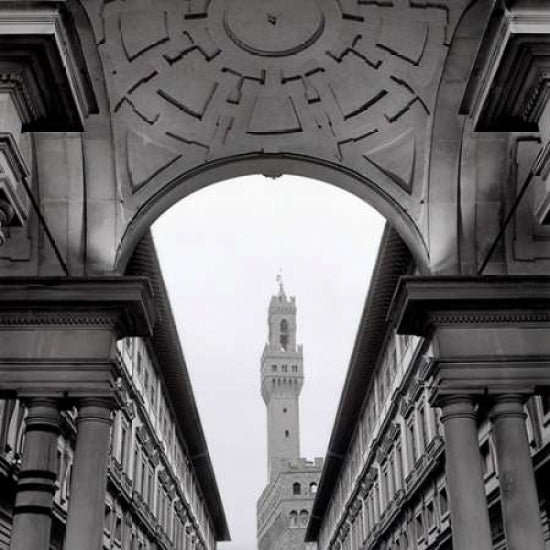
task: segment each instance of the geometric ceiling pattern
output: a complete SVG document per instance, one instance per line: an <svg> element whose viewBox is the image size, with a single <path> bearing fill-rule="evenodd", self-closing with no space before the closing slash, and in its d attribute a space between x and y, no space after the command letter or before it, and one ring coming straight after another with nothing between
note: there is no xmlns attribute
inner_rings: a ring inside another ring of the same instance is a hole
<svg viewBox="0 0 550 550"><path fill-rule="evenodd" d="M468 0L209 0L88 0L84 4L94 25L96 38L106 77L116 143L118 173L124 194L134 210L174 179L228 157L263 153L299 155L340 166L370 181L382 191L404 205L420 192L430 127L440 75L454 27Z"/></svg>

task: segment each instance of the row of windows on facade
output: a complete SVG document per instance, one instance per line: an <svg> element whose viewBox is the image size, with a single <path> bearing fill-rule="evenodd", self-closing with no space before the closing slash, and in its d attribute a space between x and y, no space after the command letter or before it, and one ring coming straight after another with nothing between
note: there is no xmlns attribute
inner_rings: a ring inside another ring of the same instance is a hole
<svg viewBox="0 0 550 550"><path fill-rule="evenodd" d="M389 542L385 547L395 550L408 550L424 548L432 538L436 538L437 532L449 526L449 506L446 486L440 486L439 490L427 500L421 500L420 504L412 505L409 511L402 514L403 520L396 523L392 533L384 537ZM368 544L368 538L374 527L381 520L377 516L381 511L366 498L355 517L347 523L347 528L340 538L332 544L331 550L356 550Z"/></svg>
<svg viewBox="0 0 550 550"><path fill-rule="evenodd" d="M411 367L410 360L407 364L407 353L412 355L411 339L400 343L400 355L396 354L399 340L396 336L387 348L376 376L375 383L371 386L361 418L352 440L352 444L340 476L332 503L329 508L328 522L322 529L331 533L340 518L339 515L356 484L357 477L363 470L365 463L370 460L373 450L372 445L376 429L380 426L384 401L391 396L392 384L395 389L404 373L403 365ZM384 509L391 501L396 492L402 488L404 477L413 471L417 462L433 438L441 433L442 427L436 412L427 404L425 394L421 391L416 403L410 403L407 415L394 419L394 424L397 428L393 442L387 446L385 457L378 457L373 471L378 481L374 486L380 488L378 501Z"/></svg>
<svg viewBox="0 0 550 550"><path fill-rule="evenodd" d="M161 459L156 467L150 455L136 438L129 439L131 431L113 429L112 434L112 447L115 451L115 459L119 459L123 471L128 470L128 459L130 455L128 451L122 451L125 447L122 442L133 442L134 448L131 479L133 491L138 494L168 538L178 549L200 550L203 546L194 528L185 525L185 521L177 511L175 494L161 478L168 472L160 466ZM172 479L172 483L179 482L180 489L184 489L189 497L187 500L200 524L209 548L214 548L215 544L212 530L208 521L202 500L197 492L191 472L187 467L185 471L185 478L180 477L177 481ZM148 544L146 536L142 539L133 533L129 540L126 536L127 549L131 550L135 548L146 549ZM115 515L115 526L114 531L116 540L117 526L121 521L120 515ZM106 526L109 522L107 516L111 516L111 507L106 504ZM120 412L120 427L123 427L123 419ZM162 454L161 450L157 449L158 455ZM119 424L115 421L114 428Z"/></svg>
<svg viewBox="0 0 550 550"><path fill-rule="evenodd" d="M105 541L104 546L108 547L119 548L122 550L156 550L158 547L157 534L150 536L131 521L130 516L127 516L124 520L120 511L116 511L107 503L105 507L104 526L104 535ZM173 545L178 550L204 550L204 546L198 537L189 526L185 526L184 520L178 515L176 515L173 522L173 526L170 533L167 534Z"/></svg>
<svg viewBox="0 0 550 550"><path fill-rule="evenodd" d="M171 418L166 402L160 390L160 382L153 366L145 345L143 340L135 338L125 338L121 346L123 351L123 363L127 368L130 375L137 379L142 388L142 394L151 408L155 421L155 425L170 451L174 445L175 441L175 424Z"/></svg>
<svg viewBox="0 0 550 550"><path fill-rule="evenodd" d="M398 481L393 485L402 485L402 479L411 472L433 438L442 434L442 428L439 410L430 407L426 401L426 395L422 391L417 402L411 405L407 414L394 419L394 424L397 428L392 444L388 446L385 458L378 460L380 472L395 472L394 478ZM354 439L339 480L335 507L340 506L354 486L354 481L363 469L364 465L372 451L373 433L367 437L363 431L358 431Z"/></svg>
<svg viewBox="0 0 550 550"><path fill-rule="evenodd" d="M141 444L136 440L134 444L134 456L132 477L132 488L141 498L144 504L149 508L157 523L162 528L169 540L176 544L184 521L177 512L175 501L171 496L171 492L161 478L162 470L158 470L161 466L155 466ZM205 515L202 503L195 490L195 504L199 504L199 507L195 506L195 514L208 541L210 549L214 547L213 533ZM59 471L58 478L62 487L70 487L70 477L72 469L72 464L67 464L67 455L59 453L58 469ZM116 448L116 421L111 432L111 449ZM123 452L124 445L120 445L113 458L125 460ZM188 472L186 489L188 494L192 494L191 485L192 476ZM122 517L117 515L115 521L114 535L119 531L117 526L122 525ZM188 538L199 541L198 535L191 531ZM106 504L106 517L110 512L111 506ZM64 465L67 469L62 482L62 473ZM126 437L130 435L120 431L121 436ZM126 548L133 550L134 546L130 545ZM138 538L134 537L136 544L139 544ZM143 539L143 545L147 544L146 539ZM114 540L121 540L116 535ZM182 485L186 480L180 479ZM192 507L192 503L190 498L189 503ZM66 441L65 447L69 446Z"/></svg>
<svg viewBox="0 0 550 550"><path fill-rule="evenodd" d="M289 513L289 528L303 528L307 527L309 519L309 512L306 510L301 510L298 514L298 511L294 510Z"/></svg>
<svg viewBox="0 0 550 550"><path fill-rule="evenodd" d="M127 448L133 445L135 450L134 454L133 471L131 476L133 488L143 499L150 509L154 513L155 467L140 443L130 438L130 430L124 429L120 411L116 416L121 423L120 437L121 441L117 444L114 435L116 431L117 421L115 421L111 434L111 449L115 451L114 456L121 463L124 472L128 471ZM19 462L24 443L24 422L25 410L18 401L12 401L0 400L0 443L3 456L11 462ZM73 453L70 444L63 436L58 439L57 462L57 475L58 489L56 493L56 501L60 506L65 507L70 495L70 489ZM191 474L187 473L186 478L180 478L186 489L191 506L195 509L195 514L207 536L212 537L211 527L206 519L206 514L202 500L198 495ZM168 493L157 475L156 480L157 502L168 501ZM167 505L155 508L160 519L161 526L170 512L163 512L167 509ZM74 412L68 412L69 416L75 416Z"/></svg>
<svg viewBox="0 0 550 550"><path fill-rule="evenodd" d="M281 372L284 373L288 373L289 371L288 366L287 364L283 364L282 366L281 364ZM291 365L291 372L296 373L298 372L298 366L296 365ZM272 372L278 372L278 365L276 364L272 364L271 367Z"/></svg>
<svg viewBox="0 0 550 550"><path fill-rule="evenodd" d="M159 391L159 398L156 399L157 392L156 388L160 383L155 372L144 341L136 338L126 338L121 345L123 352L123 364L133 380L137 380L141 384L142 394L145 400L149 402L150 409L145 411L149 414L152 425L160 433L168 458L187 493L192 506L196 511L201 525L208 530L209 526L205 520L206 516L203 500L200 496L194 478L191 474L189 463L175 435L175 424L170 414L163 395ZM120 419L120 430L115 431L119 441L114 443L114 448L119 450L119 459L124 472L129 471L130 466L131 444L134 439L129 437L132 430L132 424L121 414ZM137 481L138 487L144 487L147 494L148 481L142 481L143 476L150 477L149 470L154 469L149 458L140 445L136 441L134 452L133 473L132 478Z"/></svg>
<svg viewBox="0 0 550 550"><path fill-rule="evenodd" d="M303 493L302 492L302 484L298 482L294 482L292 486L292 492L294 496L303 495L301 494L308 495L315 495L317 492L318 484L314 482L311 482L308 488L307 484Z"/></svg>
<svg viewBox="0 0 550 550"><path fill-rule="evenodd" d="M375 480L363 503L367 515L362 524L360 531L365 538L384 514L399 490L405 488L403 457L406 457L407 474L411 474L433 439L443 434L439 409L433 409L426 404L425 395L421 394L419 400L408 415L401 419L405 429L404 434L399 430L393 443L375 467ZM361 454L351 453L339 481L335 495L329 509L329 520L321 529L321 539L326 542L341 519L338 512L347 509L347 503L355 484L354 469L354 460L361 469ZM426 541L425 534L434 528L435 506L434 502L428 502L425 507L416 513L413 527L408 532L413 532L415 541ZM491 479L496 472L496 463L490 437L480 438L480 452L485 480ZM548 432L550 437L550 397L545 396L532 400L540 408L541 414L539 420L540 427ZM448 510L447 493L442 486L439 490L439 516L445 518ZM401 542L396 548L410 548ZM409 536L405 532L401 536L404 542ZM529 415L528 427L533 424ZM402 441L405 445L405 452L402 451Z"/></svg>
<svg viewBox="0 0 550 550"><path fill-rule="evenodd" d="M412 506L412 513L406 514L411 518L406 526L400 528L389 537L390 542L388 548L399 550L423 548L430 543L430 537L436 538L438 528L448 527L449 511L447 492L444 482L440 480L437 489L428 496L421 499L421 504ZM332 549L355 550L364 545L369 535L384 517L385 512L394 496L398 485L393 485L391 461L382 469L382 475L378 477L367 494L361 501L361 512L354 518L344 520L350 526L350 530L342 539L345 543L340 547L339 543L333 544ZM480 454L485 482L496 482L498 476L494 447L491 437L491 433L488 429L484 436L480 435ZM543 396L534 400L535 410L540 406L541 416L540 421L542 429L548 433L546 440L550 440L550 397ZM326 548L328 530L323 527L320 548ZM531 416L527 425L531 425Z"/></svg>
<svg viewBox="0 0 550 550"><path fill-rule="evenodd" d="M112 447L115 452L115 457L119 462L123 472L130 474L133 489L142 499L152 513L156 513L157 519L161 525L169 524L172 511L170 504L171 500L168 489L160 477L167 471L155 465L150 452L147 452L143 444L136 439L131 437L131 429L126 419L120 418L120 431L113 430L113 436ZM182 491L188 496L188 501L205 533L210 534L211 529L207 517L203 500L198 493L195 481L190 469L179 462L176 474L178 479L172 481L178 483ZM133 460L130 466L130 459L132 446L133 448Z"/></svg>
<svg viewBox="0 0 550 550"><path fill-rule="evenodd" d="M24 427L25 408L16 400L0 400L0 456L12 463L19 463L24 443ZM148 469L141 472L147 472L146 476L136 474L134 488L138 487L140 492L142 487L149 487L146 492L153 515L172 541L176 542L179 535L179 524L182 520L177 513L168 493L158 479L157 486L157 505L153 506L149 496L153 494L153 484L152 471ZM66 510L70 496L70 488L73 465L73 451L70 442L60 435L57 446L57 468L56 472L57 486L55 501L57 505ZM108 529L116 541L124 540L126 545L122 548L146 550L149 546L146 536L139 537L134 533L133 539L135 544L123 537L124 524L122 520L122 514L115 516L113 527ZM210 548L214 547L213 534L207 522L205 532ZM68 415L75 418L75 413L69 410ZM198 535L192 534L193 538L200 542ZM128 533L133 529L129 528Z"/></svg>
<svg viewBox="0 0 550 550"><path fill-rule="evenodd" d="M128 420L120 410L116 415L111 434L111 448L122 469L132 481L133 489L141 495L152 511L154 511L153 501L155 478L155 468L149 456L135 437L136 430L132 430L132 424L137 424L137 420ZM0 401L0 444L5 456L8 460L18 462L23 448L25 408L16 400ZM177 455L176 466L176 473L184 490L194 514L206 535L212 534L202 499L199 495L194 478L180 451ZM59 489L56 495L56 500L60 506L65 506L69 496L72 467L72 452L70 444L60 436L58 443L57 465ZM75 411L70 411L66 414L75 417ZM160 455L164 453L159 448ZM133 462L131 457L133 448ZM142 411L145 415L148 411Z"/></svg>
<svg viewBox="0 0 550 550"><path fill-rule="evenodd" d="M375 480L368 498L372 501L371 508L375 517L381 515L389 506L397 492L404 489L405 477L414 471L418 462L427 449L434 438L441 435L442 427L440 420L434 409L427 407L423 393L420 401L410 414L405 418L400 419L404 430L399 428L393 441L386 450L384 456L378 458L377 462L371 467ZM330 506L328 527L330 531L339 520L339 512L345 509L345 504L350 497L353 489L356 485L358 475L362 470L364 463L362 459L368 460L370 446L367 446L367 453L357 452L354 448L349 455L339 480L333 501ZM373 512L379 510L378 515Z"/></svg>

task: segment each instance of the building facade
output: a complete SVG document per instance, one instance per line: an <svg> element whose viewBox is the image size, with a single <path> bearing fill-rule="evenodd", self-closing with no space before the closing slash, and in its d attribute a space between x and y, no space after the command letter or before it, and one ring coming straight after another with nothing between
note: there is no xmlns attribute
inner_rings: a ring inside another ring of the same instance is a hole
<svg viewBox="0 0 550 550"><path fill-rule="evenodd" d="M316 493L323 461L319 458L312 462L300 456L299 399L304 381L302 346L297 344L296 337L297 328L296 319L297 310L295 297L287 297L281 279L278 294L271 298L268 311L268 340L264 348L261 361L261 389L267 412L268 483L257 502L257 537L259 550L301 550L313 546L304 543L305 529L308 523L312 504Z"/></svg>
<svg viewBox="0 0 550 550"><path fill-rule="evenodd" d="M118 410L112 413L110 435L107 485L104 489L103 524L96 538L102 541L101 548L113 550L215 550L218 540L225 540L228 536L223 510L206 449L202 464L193 463L192 447L196 434L184 429L175 409L166 381L166 372L159 360L159 345L148 338L125 338L118 342L116 352ZM29 414L25 401L13 398L0 400L0 550L9 550L13 519L17 512L16 487L21 474L21 459L25 443L25 420ZM71 493L79 419L77 409L68 403L59 413L58 430L52 451L55 455L55 470L52 532L50 550L69 550L65 545L67 516L71 505ZM152 267L159 291L167 298L152 243L148 241L147 246L142 245L134 258L138 263L147 259ZM187 401L187 415L193 415L195 407L183 357L179 355L178 367L187 391L180 398ZM173 320L170 315L165 315L162 321L174 329ZM195 419L195 432L201 437L200 421ZM87 459L96 460L94 454Z"/></svg>
<svg viewBox="0 0 550 550"><path fill-rule="evenodd" d="M10 550L46 550L50 539L61 410L79 410L65 539L69 550L97 550L101 544L112 412L119 409L117 341L127 337L150 338L198 478L221 537L225 531L209 472L204 443L177 357L175 332L160 321L167 316L146 261L136 270L131 261L154 221L172 205L202 187L241 175L296 175L314 178L353 193L384 215L402 240L390 239L394 250L408 247L416 268L398 284L400 263L381 262L392 283L375 287L365 316L368 336L360 336L349 384L368 391L389 314L398 334L421 338L429 360L430 406L440 409L444 432L446 484L454 550L492 550L493 538L477 429L488 407L498 472L512 490L500 491L503 527L508 548L543 550L545 537L524 407L550 392L550 83L548 67L550 4L547 0L266 0L258 3L250 0L13 0L0 5L0 393L27 403L24 444L15 494ZM316 499L320 519L331 497L365 394L346 391Z"/></svg>
<svg viewBox="0 0 550 550"><path fill-rule="evenodd" d="M399 278L415 272L414 262L394 231L387 227L382 242L341 400L317 497L308 529L307 540L319 542L319 550L452 550L452 540L449 479L453 474L449 456L445 421L454 417L437 399L438 383L435 373L432 344L426 338L397 334L395 326L388 318L389 306ZM474 406L461 416L475 420L475 451L473 461L468 463L468 455L460 458L472 478L480 467L485 503L475 513L487 514L491 547L497 549L521 547L507 545L503 515L506 509L502 499L502 484L510 492L510 467L499 456L496 424L499 414L494 398L479 395L484 389L480 384ZM536 481L537 503L536 518L545 549L550 547L549 489L548 480L550 448L550 404L546 396L509 398L519 409L506 413L522 422L525 436L512 453L528 452L530 467ZM459 456L469 443L463 435L455 452ZM479 548L474 541L472 548Z"/></svg>

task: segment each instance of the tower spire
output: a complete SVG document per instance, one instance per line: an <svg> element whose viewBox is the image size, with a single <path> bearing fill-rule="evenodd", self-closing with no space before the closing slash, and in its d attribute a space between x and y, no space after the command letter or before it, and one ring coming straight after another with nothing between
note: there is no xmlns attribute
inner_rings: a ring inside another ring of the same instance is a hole
<svg viewBox="0 0 550 550"><path fill-rule="evenodd" d="M279 271L276 277L276 280L279 286L279 296L281 297L286 296L285 294L283 280L282 272L282 268L279 268Z"/></svg>

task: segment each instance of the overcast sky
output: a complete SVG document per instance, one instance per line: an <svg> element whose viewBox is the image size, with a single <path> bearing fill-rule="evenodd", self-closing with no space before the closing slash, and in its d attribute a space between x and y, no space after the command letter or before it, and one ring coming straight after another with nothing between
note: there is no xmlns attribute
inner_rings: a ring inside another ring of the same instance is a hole
<svg viewBox="0 0 550 550"><path fill-rule="evenodd" d="M184 352L232 535L232 543L220 545L222 550L256 550L256 501L267 481L265 408L260 393L260 358L267 335L267 309L270 296L277 291L276 276L281 269L287 294L296 296L298 312L298 342L304 345L305 383L301 398L301 453L306 457L324 456L384 223L383 218L364 202L349 193L323 183L291 176L270 180L260 176L250 176L227 181L204 189L182 200L162 216L152 228Z"/></svg>

